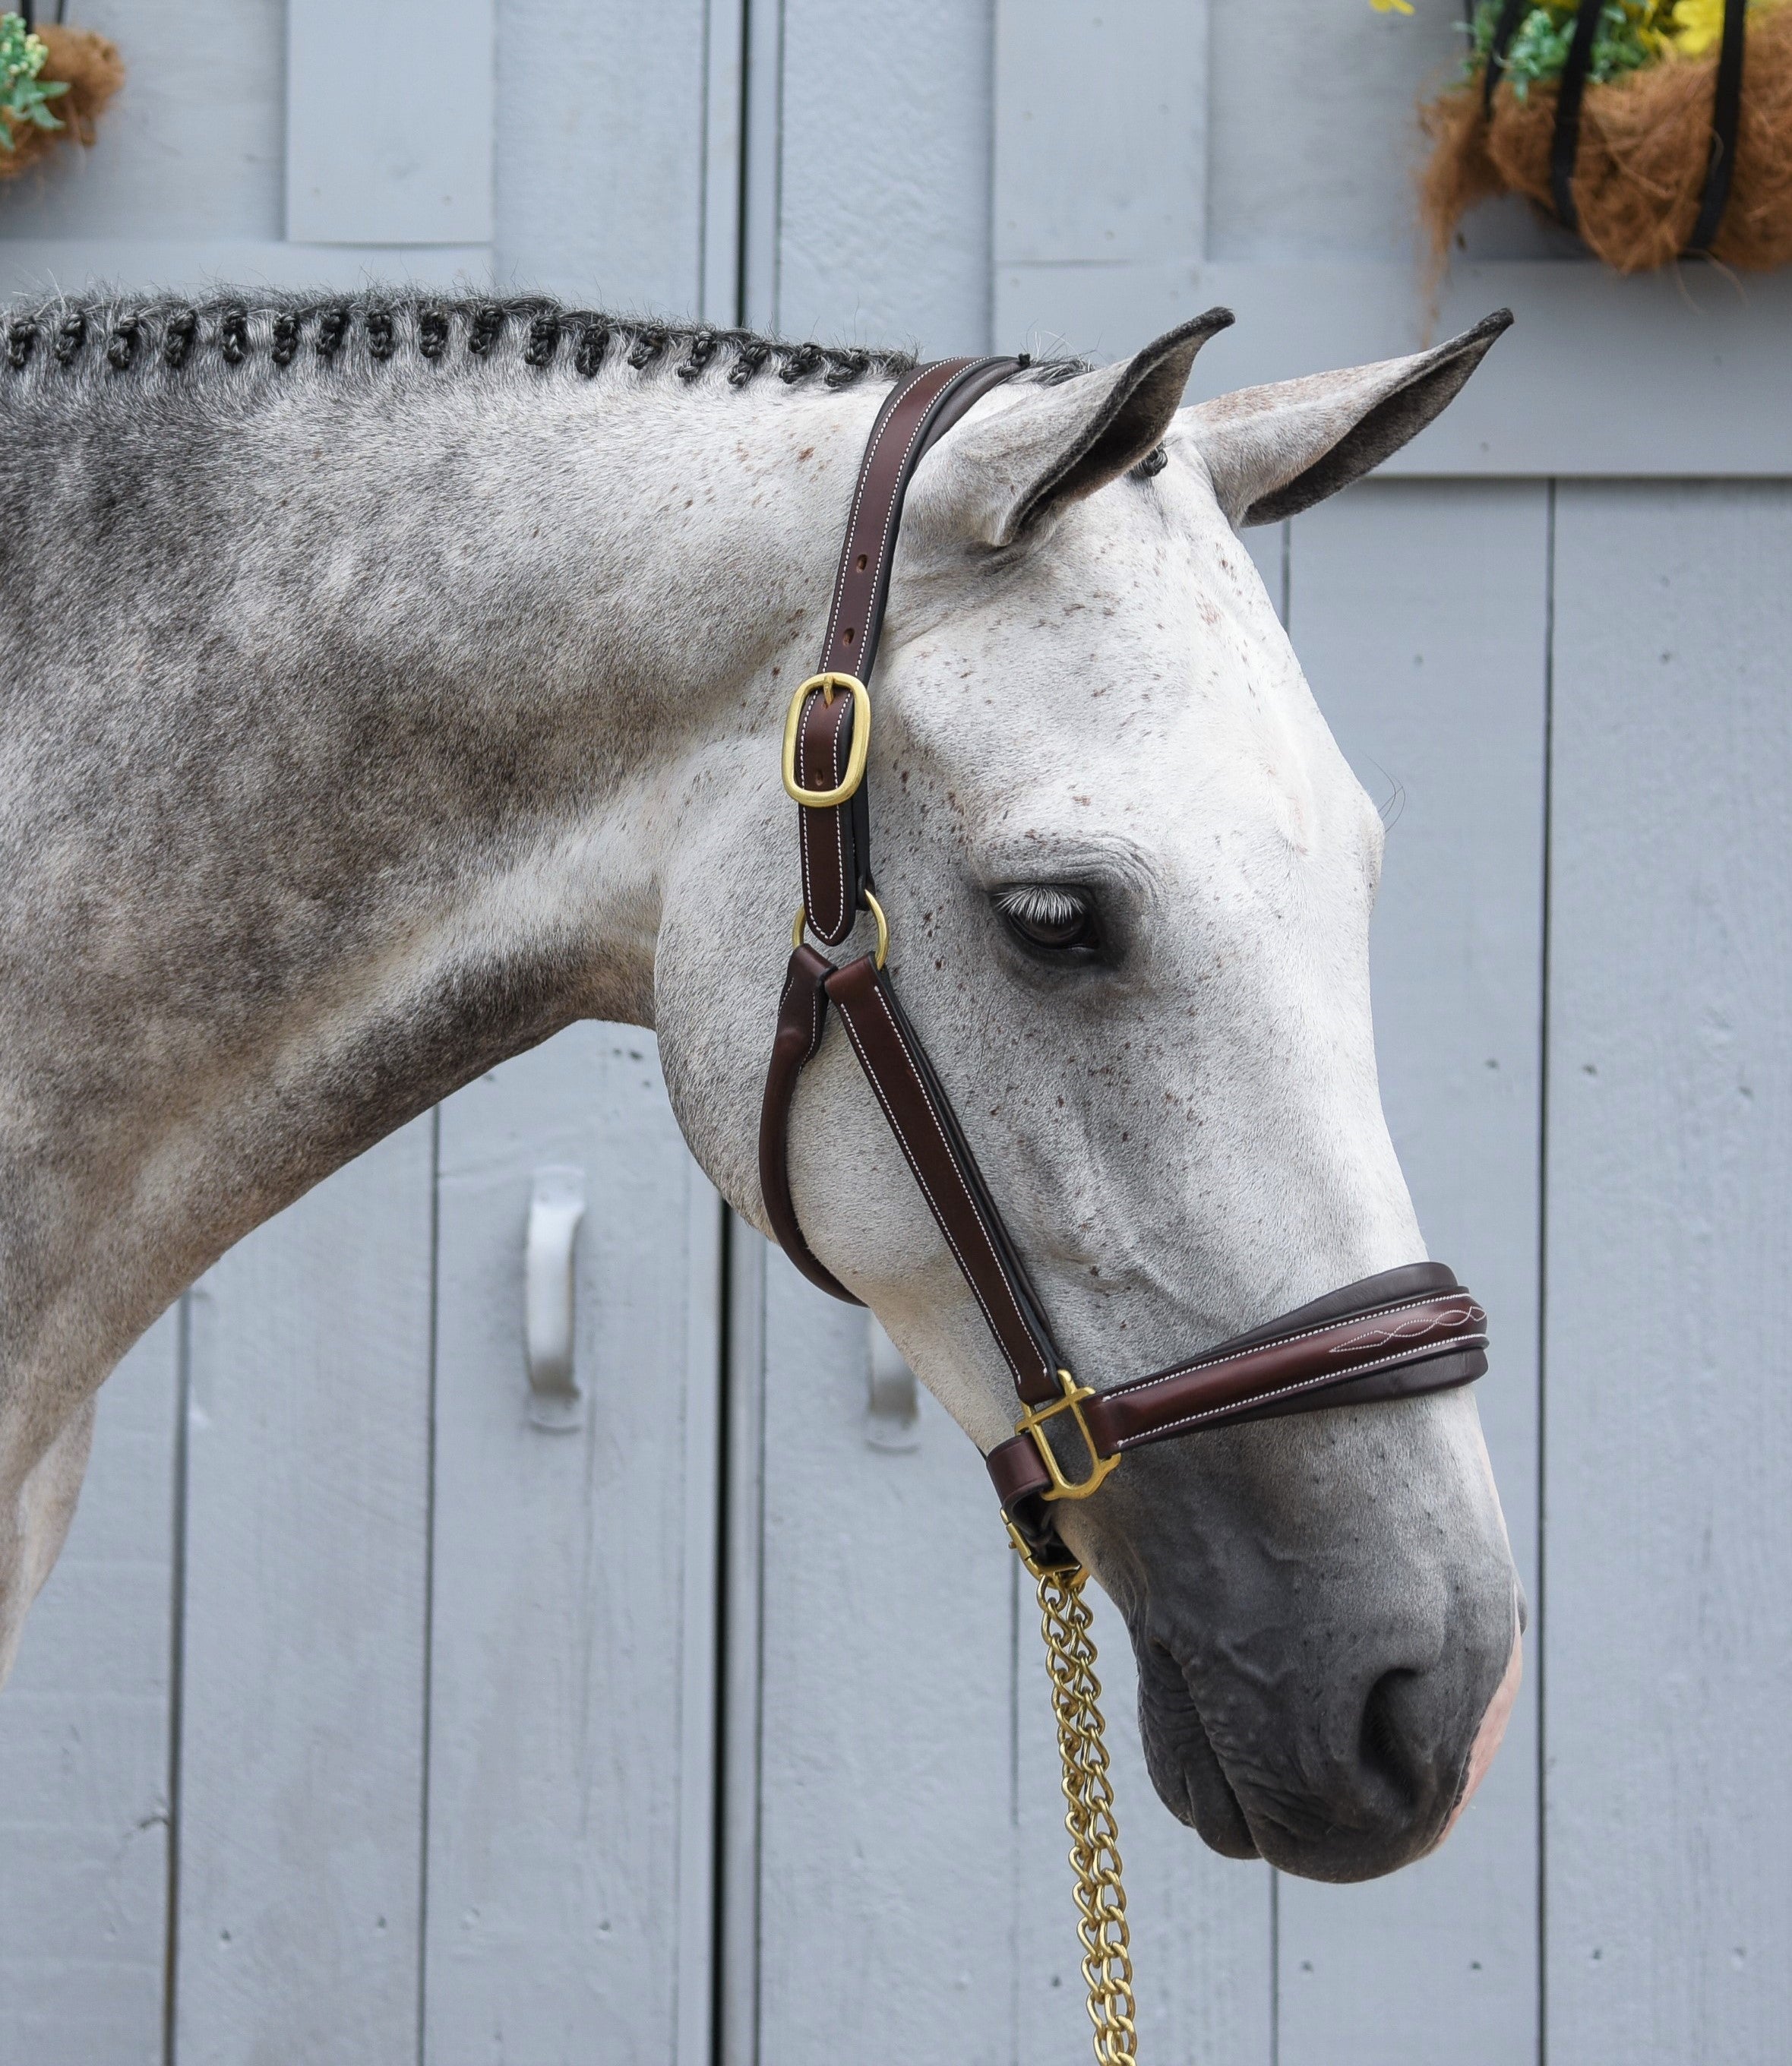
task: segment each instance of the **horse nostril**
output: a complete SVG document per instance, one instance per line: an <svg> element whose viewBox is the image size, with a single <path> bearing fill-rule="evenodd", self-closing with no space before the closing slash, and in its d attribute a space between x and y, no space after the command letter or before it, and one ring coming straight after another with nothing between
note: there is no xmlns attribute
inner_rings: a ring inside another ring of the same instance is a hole
<svg viewBox="0 0 1792 2066"><path fill-rule="evenodd" d="M1400 1718L1401 1694L1419 1675L1409 1670L1398 1669L1385 1673L1372 1687L1364 1703L1359 1732L1359 1756L1364 1769L1380 1780L1407 1805L1417 1805L1420 1791L1413 1747Z"/></svg>

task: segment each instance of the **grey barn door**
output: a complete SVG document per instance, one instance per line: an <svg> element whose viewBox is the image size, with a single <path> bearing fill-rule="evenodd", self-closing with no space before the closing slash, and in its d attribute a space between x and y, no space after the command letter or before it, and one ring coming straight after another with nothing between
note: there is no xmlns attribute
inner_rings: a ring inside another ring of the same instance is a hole
<svg viewBox="0 0 1792 2066"><path fill-rule="evenodd" d="M15 1682L0 1700L0 2059L9 2066L291 2066L294 2060L441 2066L640 2057L691 2066L710 2058L721 1212L671 1120L650 1035L589 1023L485 1077L359 1161L233 1250L136 1351L103 1400L93 1472L65 1557L37 1607ZM532 1196L544 1169L586 1198L570 1262L576 1407L536 1402L525 1357L525 1268Z"/></svg>

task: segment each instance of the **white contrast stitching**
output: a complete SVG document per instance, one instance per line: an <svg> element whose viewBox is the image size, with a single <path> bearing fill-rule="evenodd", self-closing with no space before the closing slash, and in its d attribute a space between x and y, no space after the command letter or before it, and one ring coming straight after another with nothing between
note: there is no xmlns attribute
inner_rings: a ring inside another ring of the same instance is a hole
<svg viewBox="0 0 1792 2066"><path fill-rule="evenodd" d="M813 814L808 807L800 807L800 853L805 912L818 935L829 945L838 944L829 937L851 910L845 884L842 806L833 807L836 833L840 898L834 914L825 922L817 910L811 875L809 821ZM800 786L809 786L807 725L799 727L798 780ZM840 761L841 733L837 729L830 743L830 786L838 786L844 772Z"/></svg>
<svg viewBox="0 0 1792 2066"><path fill-rule="evenodd" d="M917 367L894 390L885 407L863 457L845 535L849 541L853 534L872 468L873 459L902 403L916 387L939 373L938 365ZM850 566L849 558L843 554L837 574L837 583L824 640L824 659L830 656ZM923 410L922 421L925 421L927 411Z"/></svg>
<svg viewBox="0 0 1792 2066"><path fill-rule="evenodd" d="M837 878L839 887L839 900L837 919L829 931L839 928L841 939L850 930L853 900L845 872L844 831L846 812L850 807L850 801L833 808L837 849ZM838 787L843 780L845 772L841 761L841 743L844 736L844 724L836 723L830 741L830 787Z"/></svg>
<svg viewBox="0 0 1792 2066"><path fill-rule="evenodd" d="M871 991L910 1068L922 1103L939 1136L947 1161L985 1245L1024 1335L1031 1342L1032 1335L973 1197L970 1193L926 1088L926 1083L898 1025L879 990L873 986ZM888 1104L853 1027L849 1013L844 1005L840 1007L868 1079L883 1104L890 1122L908 1155L911 1169L932 1203L932 1197L914 1152ZM998 1342L1018 1381L1021 1375L1020 1367L1003 1341L996 1323L949 1229L943 1229Z"/></svg>
<svg viewBox="0 0 1792 2066"><path fill-rule="evenodd" d="M1398 1353L1338 1375L1322 1374L1267 1392L1251 1395L1227 1404L1210 1408L1119 1440L1116 1450L1122 1450L1163 1437L1223 1415L1235 1414L1291 1395L1349 1379L1399 1364L1408 1359ZM1454 1346L1462 1348L1482 1347L1487 1344L1485 1335L1461 1337Z"/></svg>
<svg viewBox="0 0 1792 2066"><path fill-rule="evenodd" d="M914 427L903 456L902 468L906 470L908 457L926 423L935 405L955 385L991 361L987 359L973 360L961 367L952 379L943 384L939 392ZM872 571L870 592L874 593L894 541L897 511L897 500L893 496L886 516L875 568ZM903 473L899 468L898 478L901 480Z"/></svg>
<svg viewBox="0 0 1792 2066"><path fill-rule="evenodd" d="M1018 1385L1022 1374L1003 1341L994 1317L951 1230L946 1222L899 1121L871 1069L864 1049L849 1013L842 1007L841 1014L867 1080L884 1111L887 1120L904 1150L913 1175L934 1210L935 1219L984 1315L992 1336L1006 1359Z"/></svg>
<svg viewBox="0 0 1792 2066"><path fill-rule="evenodd" d="M855 533L875 454L903 402L920 386L941 372L941 366L918 368L892 392L867 447L862 464L845 533L849 543ZM963 380L995 360L986 358L967 360L943 381L913 427L898 468L897 480L902 483L911 452L940 399ZM849 554L842 554L822 647L824 666L830 661L851 564ZM835 816L841 903L836 923L849 930L852 903L845 875L843 818ZM891 545L898 499L893 496L886 514L875 567L871 570L868 593L874 596ZM805 906L813 916L815 910L809 859L809 817L805 812L801 842ZM833 787L844 778L838 759L839 734L835 734ZM826 942L833 928L817 922L817 932ZM857 670L860 679L865 679L862 644Z"/></svg>

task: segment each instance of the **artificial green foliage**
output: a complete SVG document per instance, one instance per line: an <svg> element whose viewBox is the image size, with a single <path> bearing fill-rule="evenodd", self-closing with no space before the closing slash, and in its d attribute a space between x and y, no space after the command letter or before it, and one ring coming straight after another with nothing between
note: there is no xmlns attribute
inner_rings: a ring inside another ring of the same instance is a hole
<svg viewBox="0 0 1792 2066"><path fill-rule="evenodd" d="M16 147L13 124L25 120L42 129L57 130L65 126L49 111L47 103L69 91L66 82L43 82L39 76L49 53L43 40L28 30L22 16L16 13L0 14L0 148L10 151Z"/></svg>
<svg viewBox="0 0 1792 2066"><path fill-rule="evenodd" d="M1672 0L1607 0L1593 40L1588 77L1592 83L1606 83L1660 58L1673 35ZM1565 66L1574 32L1577 10L1571 0L1547 0L1528 10L1507 47L1502 71L1518 99L1526 99L1530 85L1558 80ZM1499 0L1479 0L1472 22L1469 75L1478 78L1485 67L1502 8Z"/></svg>

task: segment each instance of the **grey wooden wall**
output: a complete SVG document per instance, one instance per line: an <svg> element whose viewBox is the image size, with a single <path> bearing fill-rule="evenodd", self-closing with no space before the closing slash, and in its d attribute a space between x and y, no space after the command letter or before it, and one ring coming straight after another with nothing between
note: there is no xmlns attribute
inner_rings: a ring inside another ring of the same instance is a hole
<svg viewBox="0 0 1792 2066"><path fill-rule="evenodd" d="M672 1130L646 1037L587 1026L467 1089L227 1257L111 1380L87 1495L0 1708L0 2060L35 2066L341 2061L1065 2060L1084 2055L1037 1634L970 1448L924 1398L913 1426L870 1410L867 1332L736 1227L732 1240ZM1393 823L1375 971L1385 1100L1428 1235L1489 1298L1498 1351L1481 1403L1534 1615L1525 1695L1494 1776L1438 1857L1373 1887L1329 1890L1212 1857L1157 1807L1139 1765L1120 1631L1103 1616L1148 2058L1340 2066L1400 2057L1477 2066L1765 2066L1792 2055L1792 1782L1780 1742L1792 1683L1782 1604L1792 1571L1786 1312L1789 1079L1792 381L1786 279L1612 281L1519 211L1472 223L1440 320L1510 302L1521 322L1459 404L1378 480L1251 544L1340 740ZM357 11L335 0L200 0L168 20L91 0L132 67L100 148L0 203L0 277L27 280L466 278L937 350L1059 342L1111 354L1216 299L1241 314L1197 368L1195 394L1408 347L1422 332L1407 205L1413 95L1453 47L1449 0L1405 20L1338 0L908 0L874 10L828 0L439 0ZM581 1430L530 1426L520 1358L521 1239L532 1171L581 1165L593 1201L579 1248Z"/></svg>

